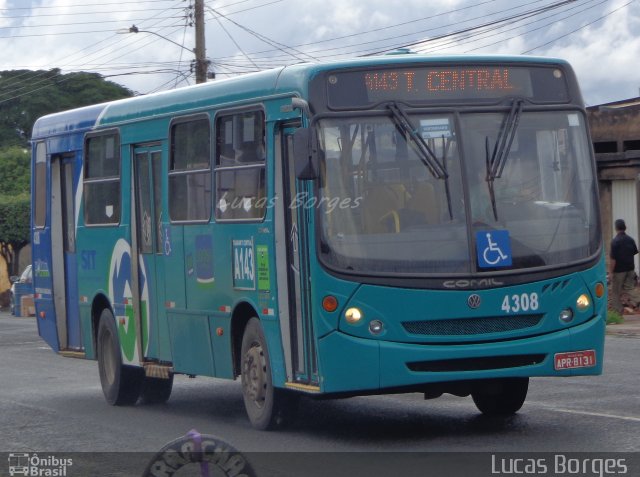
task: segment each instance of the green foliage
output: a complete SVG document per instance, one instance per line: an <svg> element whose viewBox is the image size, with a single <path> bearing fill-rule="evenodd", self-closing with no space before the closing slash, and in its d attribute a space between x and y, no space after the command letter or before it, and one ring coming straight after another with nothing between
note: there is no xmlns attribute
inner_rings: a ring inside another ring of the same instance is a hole
<svg viewBox="0 0 640 477"><path fill-rule="evenodd" d="M47 71L16 70L0 72L0 147L15 146L27 146L30 138L33 125L37 118L52 113L132 96L131 91L115 83L104 80L100 74L82 72L62 74L58 68Z"/></svg>
<svg viewBox="0 0 640 477"><path fill-rule="evenodd" d="M15 250L29 242L30 230L30 198L28 193L23 193L15 196L0 195L0 242L13 244Z"/></svg>
<svg viewBox="0 0 640 477"><path fill-rule="evenodd" d="M30 153L28 149L23 147L14 146L0 150L0 195L16 195L22 193L28 193L30 186Z"/></svg>
<svg viewBox="0 0 640 477"><path fill-rule="evenodd" d="M614 324L620 324L624 323L624 319L622 315L616 311L612 310L608 310L607 313L607 322L606 320L607 325Z"/></svg>
<svg viewBox="0 0 640 477"><path fill-rule="evenodd" d="M24 192L17 195L0 195L0 253L4 258L9 268L9 274L17 274L14 256L17 251L29 242L30 238L30 198L28 192Z"/></svg>
<svg viewBox="0 0 640 477"><path fill-rule="evenodd" d="M10 268L9 272L14 274L14 253L30 241L30 153L26 148L17 146L0 149L0 253Z"/></svg>

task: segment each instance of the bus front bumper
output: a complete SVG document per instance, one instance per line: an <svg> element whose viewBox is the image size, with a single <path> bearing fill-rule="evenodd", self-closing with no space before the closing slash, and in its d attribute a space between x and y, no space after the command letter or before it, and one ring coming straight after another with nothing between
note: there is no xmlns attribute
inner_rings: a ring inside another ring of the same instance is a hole
<svg viewBox="0 0 640 477"><path fill-rule="evenodd" d="M518 377L598 375L602 373L605 326L604 318L597 315L585 323L556 332L515 340L469 344L411 344L359 338L336 331L319 340L320 371L322 376L321 389L323 393L366 393L403 388L416 388L422 384L495 378ZM577 366L558 369L555 357L558 353L585 352L596 360L576 360Z"/></svg>

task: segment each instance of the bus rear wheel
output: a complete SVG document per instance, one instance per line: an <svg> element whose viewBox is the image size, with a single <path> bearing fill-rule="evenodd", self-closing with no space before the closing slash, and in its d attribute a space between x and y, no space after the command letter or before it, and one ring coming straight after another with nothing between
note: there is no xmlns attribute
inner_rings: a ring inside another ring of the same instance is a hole
<svg viewBox="0 0 640 477"><path fill-rule="evenodd" d="M265 337L259 320L255 317L250 319L246 326L243 336L241 350L241 377L243 396L246 411L253 428L260 430L271 430L283 425L292 414L296 403L295 397L285 391L273 387L269 355Z"/></svg>
<svg viewBox="0 0 640 477"><path fill-rule="evenodd" d="M150 404L161 404L167 402L172 392L173 378L173 374L168 379L148 377L145 377L141 387L140 398L143 403Z"/></svg>
<svg viewBox="0 0 640 477"><path fill-rule="evenodd" d="M113 314L108 308L101 313L98 330L97 349L99 372L102 389L106 400L111 405L131 405L136 403L140 394L141 386L144 376L144 372L142 368L123 365L118 335Z"/></svg>
<svg viewBox="0 0 640 477"><path fill-rule="evenodd" d="M514 414L522 407L525 401L528 389L529 378L507 378L493 381L487 386L472 392L472 397L474 402L477 407L484 415L491 416L506 416Z"/></svg>

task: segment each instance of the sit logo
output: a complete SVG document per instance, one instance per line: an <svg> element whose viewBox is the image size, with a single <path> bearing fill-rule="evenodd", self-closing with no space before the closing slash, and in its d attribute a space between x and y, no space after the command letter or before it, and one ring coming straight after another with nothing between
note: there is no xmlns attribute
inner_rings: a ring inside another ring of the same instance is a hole
<svg viewBox="0 0 640 477"><path fill-rule="evenodd" d="M8 457L9 473L11 477L15 476L54 477L67 477L67 468L73 465L73 459L69 458L60 458L52 455L48 455L44 457L37 454L23 453L10 453Z"/></svg>

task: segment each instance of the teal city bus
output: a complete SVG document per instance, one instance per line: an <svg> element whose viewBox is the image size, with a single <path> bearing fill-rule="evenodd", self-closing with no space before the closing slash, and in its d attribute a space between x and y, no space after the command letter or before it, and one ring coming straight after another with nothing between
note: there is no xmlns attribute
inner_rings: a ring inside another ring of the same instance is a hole
<svg viewBox="0 0 640 477"><path fill-rule="evenodd" d="M39 333L61 355L97 359L105 399L112 405L167 401L175 373L241 380L244 403L252 425L261 430L275 427L291 415L300 394L323 398L420 391L428 399L447 393L471 397L482 414L497 415L517 413L526 398L530 377L593 375L602 373L606 304L606 284L595 165L582 98L572 69L565 61L535 57L441 57L401 54L333 62L300 64L176 90L67 111L38 119L33 130L32 236L35 301Z"/></svg>

